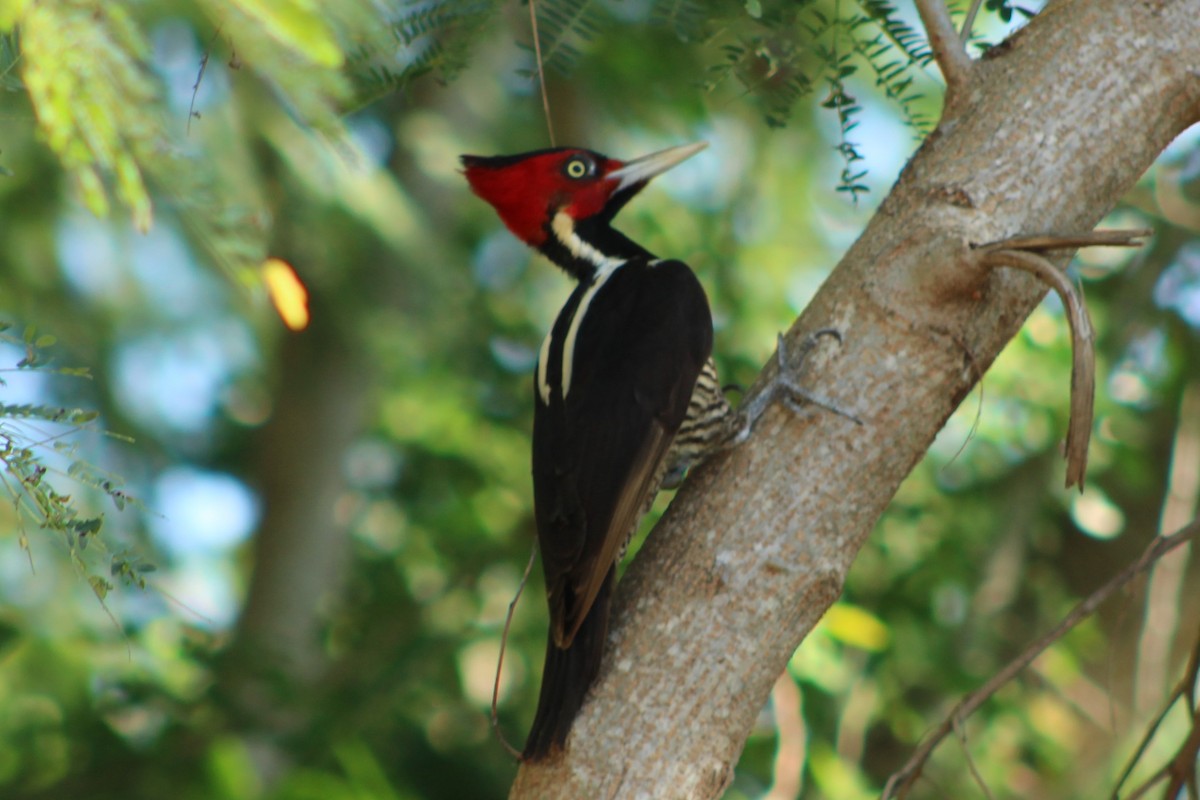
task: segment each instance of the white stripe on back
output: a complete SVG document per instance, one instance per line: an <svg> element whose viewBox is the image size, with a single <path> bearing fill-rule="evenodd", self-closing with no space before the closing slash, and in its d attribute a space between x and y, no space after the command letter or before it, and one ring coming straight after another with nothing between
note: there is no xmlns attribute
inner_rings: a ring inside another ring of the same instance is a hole
<svg viewBox="0 0 1200 800"><path fill-rule="evenodd" d="M545 337L540 349L537 373L537 380L538 392L544 405L549 405L550 401L551 388L548 382L547 375L547 368L552 340L553 332L553 327Z"/></svg>
<svg viewBox="0 0 1200 800"><path fill-rule="evenodd" d="M578 332L590 304L596 294L609 278L615 273L618 268L626 263L624 260L613 260L612 265L599 270L581 300L572 319L563 345L562 358L562 395L565 400L570 388L573 368L574 350Z"/></svg>

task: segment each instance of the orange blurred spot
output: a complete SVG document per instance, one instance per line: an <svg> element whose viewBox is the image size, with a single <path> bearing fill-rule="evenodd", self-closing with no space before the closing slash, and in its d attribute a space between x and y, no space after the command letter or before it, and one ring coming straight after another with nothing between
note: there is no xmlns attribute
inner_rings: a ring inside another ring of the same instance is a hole
<svg viewBox="0 0 1200 800"><path fill-rule="evenodd" d="M303 330L309 322L308 299L308 291L289 263L276 258L268 258L262 267L264 281L271 300L286 326L293 331Z"/></svg>

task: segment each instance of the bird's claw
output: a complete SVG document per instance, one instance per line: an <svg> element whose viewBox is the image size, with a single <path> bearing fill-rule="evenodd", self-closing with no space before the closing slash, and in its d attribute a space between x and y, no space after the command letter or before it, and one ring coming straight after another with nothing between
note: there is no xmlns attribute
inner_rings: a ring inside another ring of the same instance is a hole
<svg viewBox="0 0 1200 800"><path fill-rule="evenodd" d="M823 328L811 333L802 346L794 369L789 367L787 349L783 334L777 335L777 373L763 390L748 402L744 412L744 427L738 440L743 441L748 438L757 420L773 402L780 401L795 413L804 412L804 405L815 406L848 419L859 425L863 424L861 418L840 409L827 400L813 395L798 385L791 377L791 373L801 371L808 355L823 336L832 336L840 344L844 341L841 332L834 328Z"/></svg>
<svg viewBox="0 0 1200 800"><path fill-rule="evenodd" d="M828 400L815 396L802 388L793 381L787 368L786 341L782 333L777 335L777 361L779 369L774 381L779 386L775 391L781 395L779 399L792 411L799 413L803 410L801 403L815 406L850 420L859 426L864 423L857 416L840 409ZM837 340L840 346L844 341L841 332L835 328L821 328L808 336L799 353L799 360L794 371L799 374L808 355L823 336L829 336Z"/></svg>

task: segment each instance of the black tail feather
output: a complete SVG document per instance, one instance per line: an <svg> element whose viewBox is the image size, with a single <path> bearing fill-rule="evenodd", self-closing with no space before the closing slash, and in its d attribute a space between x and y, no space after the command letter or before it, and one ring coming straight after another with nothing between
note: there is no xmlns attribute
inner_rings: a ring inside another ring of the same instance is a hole
<svg viewBox="0 0 1200 800"><path fill-rule="evenodd" d="M597 677L606 642L611 596L615 580L615 566L609 572L592 606L569 647L564 649L555 646L552 633L548 638L544 669L537 710L522 756L527 761L541 760L564 746L574 720L590 687Z"/></svg>

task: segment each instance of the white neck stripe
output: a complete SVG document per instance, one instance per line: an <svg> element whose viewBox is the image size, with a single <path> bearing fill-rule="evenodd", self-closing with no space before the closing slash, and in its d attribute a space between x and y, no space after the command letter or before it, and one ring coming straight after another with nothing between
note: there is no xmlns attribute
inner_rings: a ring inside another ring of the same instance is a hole
<svg viewBox="0 0 1200 800"><path fill-rule="evenodd" d="M601 271L614 269L624 263L626 259L620 259L606 256L593 246L581 238L575 229L574 219L564 211L560 211L555 214L551 224L552 232L574 258L588 262Z"/></svg>

